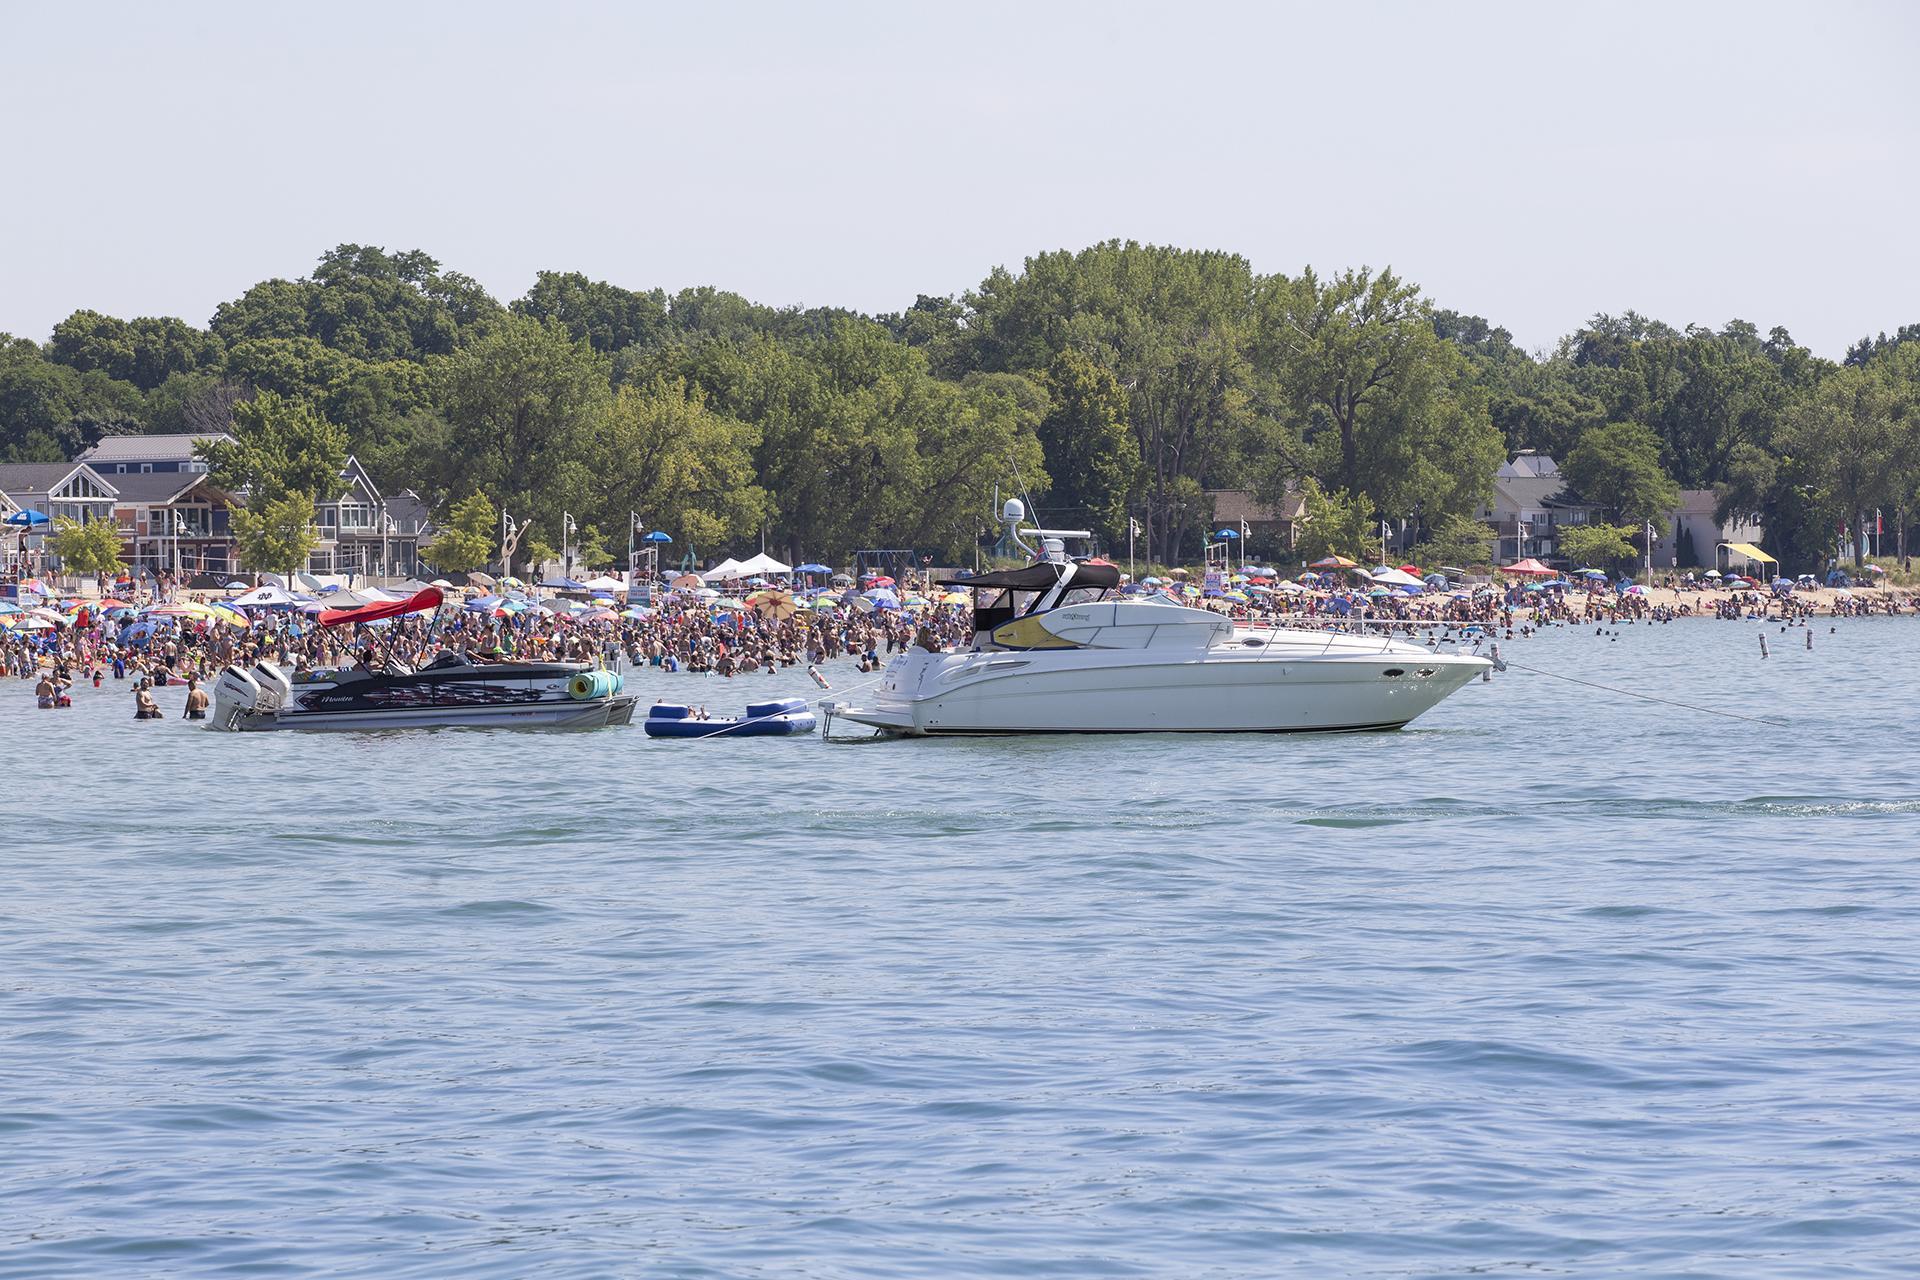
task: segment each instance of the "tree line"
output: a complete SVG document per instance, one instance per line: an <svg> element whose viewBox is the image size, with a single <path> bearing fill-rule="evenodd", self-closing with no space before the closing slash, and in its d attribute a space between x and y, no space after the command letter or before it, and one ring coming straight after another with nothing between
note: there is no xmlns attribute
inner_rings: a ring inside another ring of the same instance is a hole
<svg viewBox="0 0 1920 1280"><path fill-rule="evenodd" d="M1390 270L1260 275L1239 255L1115 241L1030 257L1018 272L997 268L959 298L923 296L897 314L768 307L716 288L632 290L575 273L541 272L525 295L504 304L425 254L343 244L300 280L266 280L218 308L207 325L75 311L42 344L0 335L0 460L62 460L109 433L230 431L242 442L214 461L217 479L249 489L246 539L272 541L339 454L354 452L384 490L413 487L459 536L442 554L471 559L488 540L482 515L504 509L532 530L521 556L559 544L567 511L593 564L622 554L629 511L702 555L765 541L790 557L841 558L858 546L909 547L961 560L987 529L993 492L1029 494L1050 521L1083 523L1120 548L1133 522L1145 558L1170 563L1193 557L1213 521L1207 488L1249 488L1270 502L1295 494L1307 504L1306 551L1362 552L1389 519L1445 561L1485 552L1486 532L1471 520L1504 456L1527 447L1556 457L1579 494L1609 511L1618 537L1672 507L1680 488L1714 489L1725 515L1756 515L1783 563L1813 567L1881 511L1902 540L1920 490L1920 325L1862 340L1837 364L1745 321L1679 330L1635 314L1596 317L1549 352L1527 352L1489 321L1444 309Z"/></svg>

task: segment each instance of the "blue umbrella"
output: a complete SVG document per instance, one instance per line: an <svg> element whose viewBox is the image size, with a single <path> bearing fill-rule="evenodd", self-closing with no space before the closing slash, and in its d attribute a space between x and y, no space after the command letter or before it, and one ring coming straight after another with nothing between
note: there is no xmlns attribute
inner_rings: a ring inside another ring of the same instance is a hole
<svg viewBox="0 0 1920 1280"><path fill-rule="evenodd" d="M808 563L797 566L795 571L801 573L815 574L832 573L831 567L816 563Z"/></svg>
<svg viewBox="0 0 1920 1280"><path fill-rule="evenodd" d="M51 523L50 517L40 512L29 509L22 509L7 517L5 523L17 527L28 528Z"/></svg>
<svg viewBox="0 0 1920 1280"><path fill-rule="evenodd" d="M1223 528L1215 532L1215 537L1221 539L1236 539L1240 536L1237 530L1227 529Z"/></svg>
<svg viewBox="0 0 1920 1280"><path fill-rule="evenodd" d="M674 540L662 531L655 530L644 535L640 541L655 543L670 543Z"/></svg>

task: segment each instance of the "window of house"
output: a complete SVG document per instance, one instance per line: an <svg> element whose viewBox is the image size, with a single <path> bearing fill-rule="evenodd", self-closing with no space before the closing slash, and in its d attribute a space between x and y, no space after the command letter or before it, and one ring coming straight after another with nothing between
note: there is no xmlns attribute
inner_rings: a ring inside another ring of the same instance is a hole
<svg viewBox="0 0 1920 1280"><path fill-rule="evenodd" d="M153 465L150 463L141 463L141 474L150 474L153 470Z"/></svg>

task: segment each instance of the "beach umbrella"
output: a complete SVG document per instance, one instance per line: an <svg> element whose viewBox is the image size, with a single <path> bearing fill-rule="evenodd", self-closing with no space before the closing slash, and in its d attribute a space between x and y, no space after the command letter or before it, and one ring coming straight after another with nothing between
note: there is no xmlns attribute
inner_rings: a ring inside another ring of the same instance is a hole
<svg viewBox="0 0 1920 1280"><path fill-rule="evenodd" d="M442 578L437 578L431 581L430 585L440 588L444 590L452 589L453 585L449 580Z"/></svg>
<svg viewBox="0 0 1920 1280"><path fill-rule="evenodd" d="M1357 563L1342 556L1332 555L1310 563L1309 568L1316 570L1326 570L1353 569L1358 567Z"/></svg>
<svg viewBox="0 0 1920 1280"><path fill-rule="evenodd" d="M695 598L708 601L714 600L720 598L720 593L716 589L708 587L701 587L693 592Z"/></svg>
<svg viewBox="0 0 1920 1280"><path fill-rule="evenodd" d="M794 572L805 574L827 574L832 572L830 567L822 564L814 563L807 563L796 566Z"/></svg>
<svg viewBox="0 0 1920 1280"><path fill-rule="evenodd" d="M1878 575L1882 575L1887 572L1884 568L1876 564L1869 563L1864 566L1865 570L1870 573Z"/></svg>
<svg viewBox="0 0 1920 1280"><path fill-rule="evenodd" d="M703 579L697 574L687 573L674 578L670 584L674 588L697 589L705 587Z"/></svg>
<svg viewBox="0 0 1920 1280"><path fill-rule="evenodd" d="M643 620L654 616L654 610L638 606L633 606L625 610L621 616L631 619Z"/></svg>
<svg viewBox="0 0 1920 1280"><path fill-rule="evenodd" d="M836 608L838 602L826 596L822 596L813 600L810 607L817 612L830 612Z"/></svg>
<svg viewBox="0 0 1920 1280"><path fill-rule="evenodd" d="M761 617L778 621L793 617L798 607L791 593L775 588L768 588L749 595L745 602L754 608Z"/></svg>
<svg viewBox="0 0 1920 1280"><path fill-rule="evenodd" d="M970 603L969 595L963 590L954 590L946 593L940 599L940 603L947 605L955 605L964 606Z"/></svg>
<svg viewBox="0 0 1920 1280"><path fill-rule="evenodd" d="M1710 569L1705 572L1703 576L1708 578L1719 579L1723 576L1720 571Z"/></svg>

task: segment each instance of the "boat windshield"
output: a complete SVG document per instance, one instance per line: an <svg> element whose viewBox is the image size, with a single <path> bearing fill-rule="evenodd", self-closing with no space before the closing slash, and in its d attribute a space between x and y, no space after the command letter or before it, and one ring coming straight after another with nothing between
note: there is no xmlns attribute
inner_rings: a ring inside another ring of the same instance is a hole
<svg viewBox="0 0 1920 1280"><path fill-rule="evenodd" d="M1108 597L1109 593L1105 588L1075 588L1067 591L1055 608L1094 603Z"/></svg>

